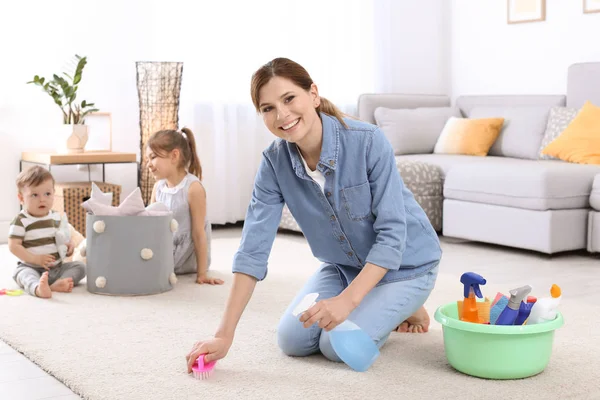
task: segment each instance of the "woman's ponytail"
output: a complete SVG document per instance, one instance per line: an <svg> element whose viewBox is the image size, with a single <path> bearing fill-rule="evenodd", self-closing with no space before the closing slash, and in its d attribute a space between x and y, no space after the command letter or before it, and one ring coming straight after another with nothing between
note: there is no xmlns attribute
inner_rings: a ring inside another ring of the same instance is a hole
<svg viewBox="0 0 600 400"><path fill-rule="evenodd" d="M324 97L320 97L320 103L316 110L318 112L322 112L333 117L337 118L340 123L346 128L349 128L343 119L343 117L346 115L340 111L338 107Z"/></svg>

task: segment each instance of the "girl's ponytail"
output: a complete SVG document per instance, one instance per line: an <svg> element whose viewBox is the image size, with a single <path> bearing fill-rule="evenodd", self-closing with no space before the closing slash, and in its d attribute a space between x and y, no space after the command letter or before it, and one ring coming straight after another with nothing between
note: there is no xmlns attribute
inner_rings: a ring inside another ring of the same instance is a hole
<svg viewBox="0 0 600 400"><path fill-rule="evenodd" d="M196 147L196 143L194 135L192 131L188 128L182 128L181 131L186 135L189 146L190 152L189 168L188 172L196 176L201 180L202 178L202 170L200 161L197 152Z"/></svg>

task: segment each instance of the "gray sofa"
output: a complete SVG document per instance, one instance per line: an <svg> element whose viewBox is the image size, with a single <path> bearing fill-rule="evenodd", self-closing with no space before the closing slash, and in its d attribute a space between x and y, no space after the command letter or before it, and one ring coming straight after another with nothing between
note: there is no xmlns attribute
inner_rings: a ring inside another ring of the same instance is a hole
<svg viewBox="0 0 600 400"><path fill-rule="evenodd" d="M590 199L590 204L593 209L589 212L588 227L587 249L589 252L600 253L600 175L597 175L594 180L592 192Z"/></svg>
<svg viewBox="0 0 600 400"><path fill-rule="evenodd" d="M428 167L427 175L431 178L409 179L407 184L430 217L435 228L445 236L532 250L549 254L564 251L586 249L591 252L600 252L600 165L575 164L553 159L540 159L540 149L548 143L548 136L551 130L561 130L570 122L554 118L571 110L572 116L588 100L600 106L600 63L573 64L568 71L567 95L492 95L488 96L468 95L458 97L454 103L446 96L391 94L365 94L359 97L358 118L381 126L396 150L397 165L406 182L412 163ZM460 155L434 154L434 146L446 122L451 116L473 118L502 117L506 120L499 136L486 157ZM285 209L281 227L300 231L289 212ZM424 185L428 186L426 196L421 198L419 188Z"/></svg>
<svg viewBox="0 0 600 400"><path fill-rule="evenodd" d="M549 254L570 250L587 249L592 252L600 252L600 165L584 165L555 160L540 159L540 149L547 131L553 128L549 122L550 111L562 108L578 109L588 100L600 106L600 63L573 64L568 71L567 95L541 95L459 96L453 105L448 97L383 94L367 94L359 97L358 118L381 125L392 143L399 143L398 160L423 162L439 167L443 174L443 221L442 234L446 236L527 249ZM431 121L445 115L445 119L459 112L461 116L470 118L505 117L505 123L499 136L486 157L441 154L414 150L420 148L432 148L437 138L434 124L416 137L409 133L419 129L410 125L424 121L409 113L392 115L407 110L429 112ZM405 134L405 141L393 136Z"/></svg>

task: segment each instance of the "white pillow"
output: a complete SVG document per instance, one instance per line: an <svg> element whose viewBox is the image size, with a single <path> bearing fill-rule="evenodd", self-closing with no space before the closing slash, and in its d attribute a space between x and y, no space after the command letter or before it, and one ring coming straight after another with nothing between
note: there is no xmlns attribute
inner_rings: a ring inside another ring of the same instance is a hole
<svg viewBox="0 0 600 400"><path fill-rule="evenodd" d="M101 205L110 206L112 202L112 193L103 193L99 187L92 181L91 188L92 188L90 198L80 205L89 213L93 213L92 206Z"/></svg>
<svg viewBox="0 0 600 400"><path fill-rule="evenodd" d="M411 109L394 109L379 107L375 109L374 116L377 124L382 130L385 135L392 146L396 155L407 154L431 154L442 131L446 123L450 117L462 117L462 115L457 107L426 107Z"/></svg>
<svg viewBox="0 0 600 400"><path fill-rule="evenodd" d="M157 202L150 204L145 210L138 214L138 215L143 216L157 216L170 214L171 212L165 204L157 201Z"/></svg>
<svg viewBox="0 0 600 400"><path fill-rule="evenodd" d="M92 197L82 204L83 208L95 215L117 216L136 215L145 210L145 208L140 189L138 187L117 207L112 206L104 203L104 199L96 197Z"/></svg>
<svg viewBox="0 0 600 400"><path fill-rule="evenodd" d="M93 181L91 184L92 191L91 189L91 197L89 198L94 198L98 203L106 205L111 205L113 197L113 193L112 192L104 193Z"/></svg>
<svg viewBox="0 0 600 400"><path fill-rule="evenodd" d="M88 212L95 215L103 215L124 216L128 215L147 216L155 216L171 214L170 210L164 203L158 202L151 204L147 207L144 207L144 201L142 198L142 192L138 186L130 195L126 197L118 207L111 206L106 197L99 189L95 192L92 189L92 194L88 200L84 202L81 206Z"/></svg>

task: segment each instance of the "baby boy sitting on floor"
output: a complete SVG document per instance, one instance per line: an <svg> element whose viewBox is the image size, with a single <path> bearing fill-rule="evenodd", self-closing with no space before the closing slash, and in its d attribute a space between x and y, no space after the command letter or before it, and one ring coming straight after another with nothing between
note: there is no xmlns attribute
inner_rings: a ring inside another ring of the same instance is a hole
<svg viewBox="0 0 600 400"><path fill-rule="evenodd" d="M52 210L54 199L54 179L50 172L40 166L35 166L19 174L16 180L19 200L23 208L11 223L9 230L9 249L19 260L13 276L18 285L31 295L43 298L52 298L52 292L71 292L73 287L79 283L85 276L85 265L80 262L64 262L64 258L73 255L73 245L72 241L65 242L66 250L56 242L62 237L61 220L63 225L68 224L59 213Z"/></svg>

